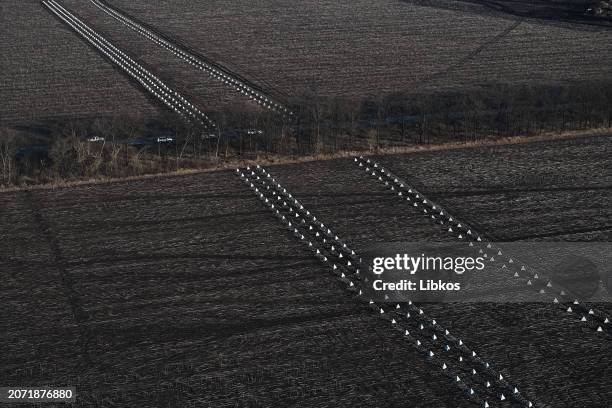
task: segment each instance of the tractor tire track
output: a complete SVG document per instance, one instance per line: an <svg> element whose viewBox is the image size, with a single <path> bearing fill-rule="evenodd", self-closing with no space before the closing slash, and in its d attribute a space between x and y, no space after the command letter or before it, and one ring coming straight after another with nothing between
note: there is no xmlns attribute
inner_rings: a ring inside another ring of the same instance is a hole
<svg viewBox="0 0 612 408"><path fill-rule="evenodd" d="M30 191L25 191L24 196L27 206L32 213L34 218L34 222L40 231L44 240L50 249L52 254L52 265L59 273L61 280L61 285L66 299L71 311L72 316L77 326L79 334L79 344L81 357L84 365L88 365L92 364L92 357L90 348L91 336L91 332L86 328L86 324L89 319L89 315L84 309L82 301L74 288L74 282L68 268L68 263L62 253L61 246L54 235L50 225L42 214L42 209L39 202L34 193Z"/></svg>
<svg viewBox="0 0 612 408"><path fill-rule="evenodd" d="M450 65L445 69L439 72L434 73L429 77L424 79L423 82L433 81L444 77L455 72L477 56L487 48L497 43L521 25L523 21L522 20L518 20L496 35L483 43L475 49L463 57L458 61Z"/></svg>

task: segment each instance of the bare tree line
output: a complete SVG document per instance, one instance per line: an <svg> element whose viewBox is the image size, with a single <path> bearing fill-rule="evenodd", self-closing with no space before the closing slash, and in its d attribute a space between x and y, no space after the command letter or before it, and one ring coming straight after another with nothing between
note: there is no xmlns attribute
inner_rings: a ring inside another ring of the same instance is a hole
<svg viewBox="0 0 612 408"><path fill-rule="evenodd" d="M333 152L340 150L370 150L385 147L427 143L468 142L483 138L541 134L545 132L562 132L572 130L606 127L612 127L612 82L580 83L561 86L499 84L482 87L476 90L456 92L442 92L418 95L399 92L381 97L373 97L356 100L337 98L324 98L314 95L305 95L294 110L298 113L297 135L301 146L310 153Z"/></svg>
<svg viewBox="0 0 612 408"><path fill-rule="evenodd" d="M324 97L313 90L290 100L295 119L289 122L271 112L253 112L239 106L231 110L210 113L217 125L214 133L185 123L178 115L169 113L151 121L141 117L118 117L71 120L50 126L46 149L32 148L32 141L15 130L4 128L0 137L0 185L37 183L71 179L130 176L171 171L187 168L209 168L229 159L251 159L262 155L279 157L313 155L351 150L373 151L387 147L450 142L471 142L484 138L534 135L543 133L606 127L612 127L612 82L598 83L580 83L561 86L492 85L468 92L442 92L418 95L399 92L379 97L356 98ZM172 138L171 142L156 142L159 136ZM90 141L93 137L99 138L97 142Z"/></svg>
<svg viewBox="0 0 612 408"><path fill-rule="evenodd" d="M14 133L4 129L0 134L0 158L2 166L1 171L1 185L9 185L13 184L15 177L15 152L16 146Z"/></svg>

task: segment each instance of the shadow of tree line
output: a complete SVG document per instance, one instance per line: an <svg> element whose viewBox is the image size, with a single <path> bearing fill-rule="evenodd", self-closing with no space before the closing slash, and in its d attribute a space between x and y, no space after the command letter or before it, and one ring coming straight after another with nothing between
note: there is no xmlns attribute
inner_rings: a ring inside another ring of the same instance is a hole
<svg viewBox="0 0 612 408"><path fill-rule="evenodd" d="M480 13L492 13L522 18L530 18L543 21L573 23L612 28L612 16L605 12L601 13L601 0L400 0L404 2L435 8L458 10Z"/></svg>
<svg viewBox="0 0 612 408"><path fill-rule="evenodd" d="M469 91L441 91L433 93L397 92L376 97L352 98L323 96L314 91L291 98L289 102L295 115L289 119L264 111L247 111L240 107L211 113L217 125L214 131L185 124L179 116L169 113L154 119L135 116L76 118L68 120L51 120L45 123L0 129L0 185L51 183L56 181L87 178L133 176L196 168L213 168L228 160L256 159L261 156L296 157L339 153L345 151L374 151L378 149L450 142L468 143L486 139L598 128L612 128L612 80L607 82L587 82L562 85L543 85L491 84ZM37 136L31 137L32 129L36 130Z"/></svg>

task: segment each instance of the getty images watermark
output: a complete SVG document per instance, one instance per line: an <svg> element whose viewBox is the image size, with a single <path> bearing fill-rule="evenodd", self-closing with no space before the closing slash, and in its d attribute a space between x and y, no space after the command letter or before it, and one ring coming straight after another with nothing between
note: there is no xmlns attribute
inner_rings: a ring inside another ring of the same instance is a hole
<svg viewBox="0 0 612 408"><path fill-rule="evenodd" d="M516 242L476 245L471 246L467 243L433 243L398 242L378 244L365 251L362 261L367 267L363 288L373 300L387 302L419 301L452 302L550 302L553 297L598 302L608 302L612 300L612 272L612 243L536 242Z"/></svg>

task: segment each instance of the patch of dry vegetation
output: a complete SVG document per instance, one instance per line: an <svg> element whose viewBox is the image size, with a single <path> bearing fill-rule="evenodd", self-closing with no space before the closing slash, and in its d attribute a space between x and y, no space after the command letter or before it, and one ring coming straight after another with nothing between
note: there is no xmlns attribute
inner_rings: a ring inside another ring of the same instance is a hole
<svg viewBox="0 0 612 408"><path fill-rule="evenodd" d="M8 185L0 186L0 192L6 192L28 190L65 188L84 185L92 185L104 183L126 182L158 178L172 177L212 172L257 164L265 165L293 164L353 157L358 155L371 154L382 155L407 154L471 148L476 147L497 146L584 138L596 136L609 137L612 132L612 128L603 128L584 131L576 131L560 133L548 133L535 136L518 136L502 138L493 137L470 142L462 142L381 148L371 151L357 150L299 156L271 154L264 153L248 158L209 156L206 160L193 163L193 167L182 166L178 169L170 169L164 172L160 172L155 169L148 173L118 177L99 175L91 177L84 176L77 180L73 180L58 178L50 182L27 185Z"/></svg>

